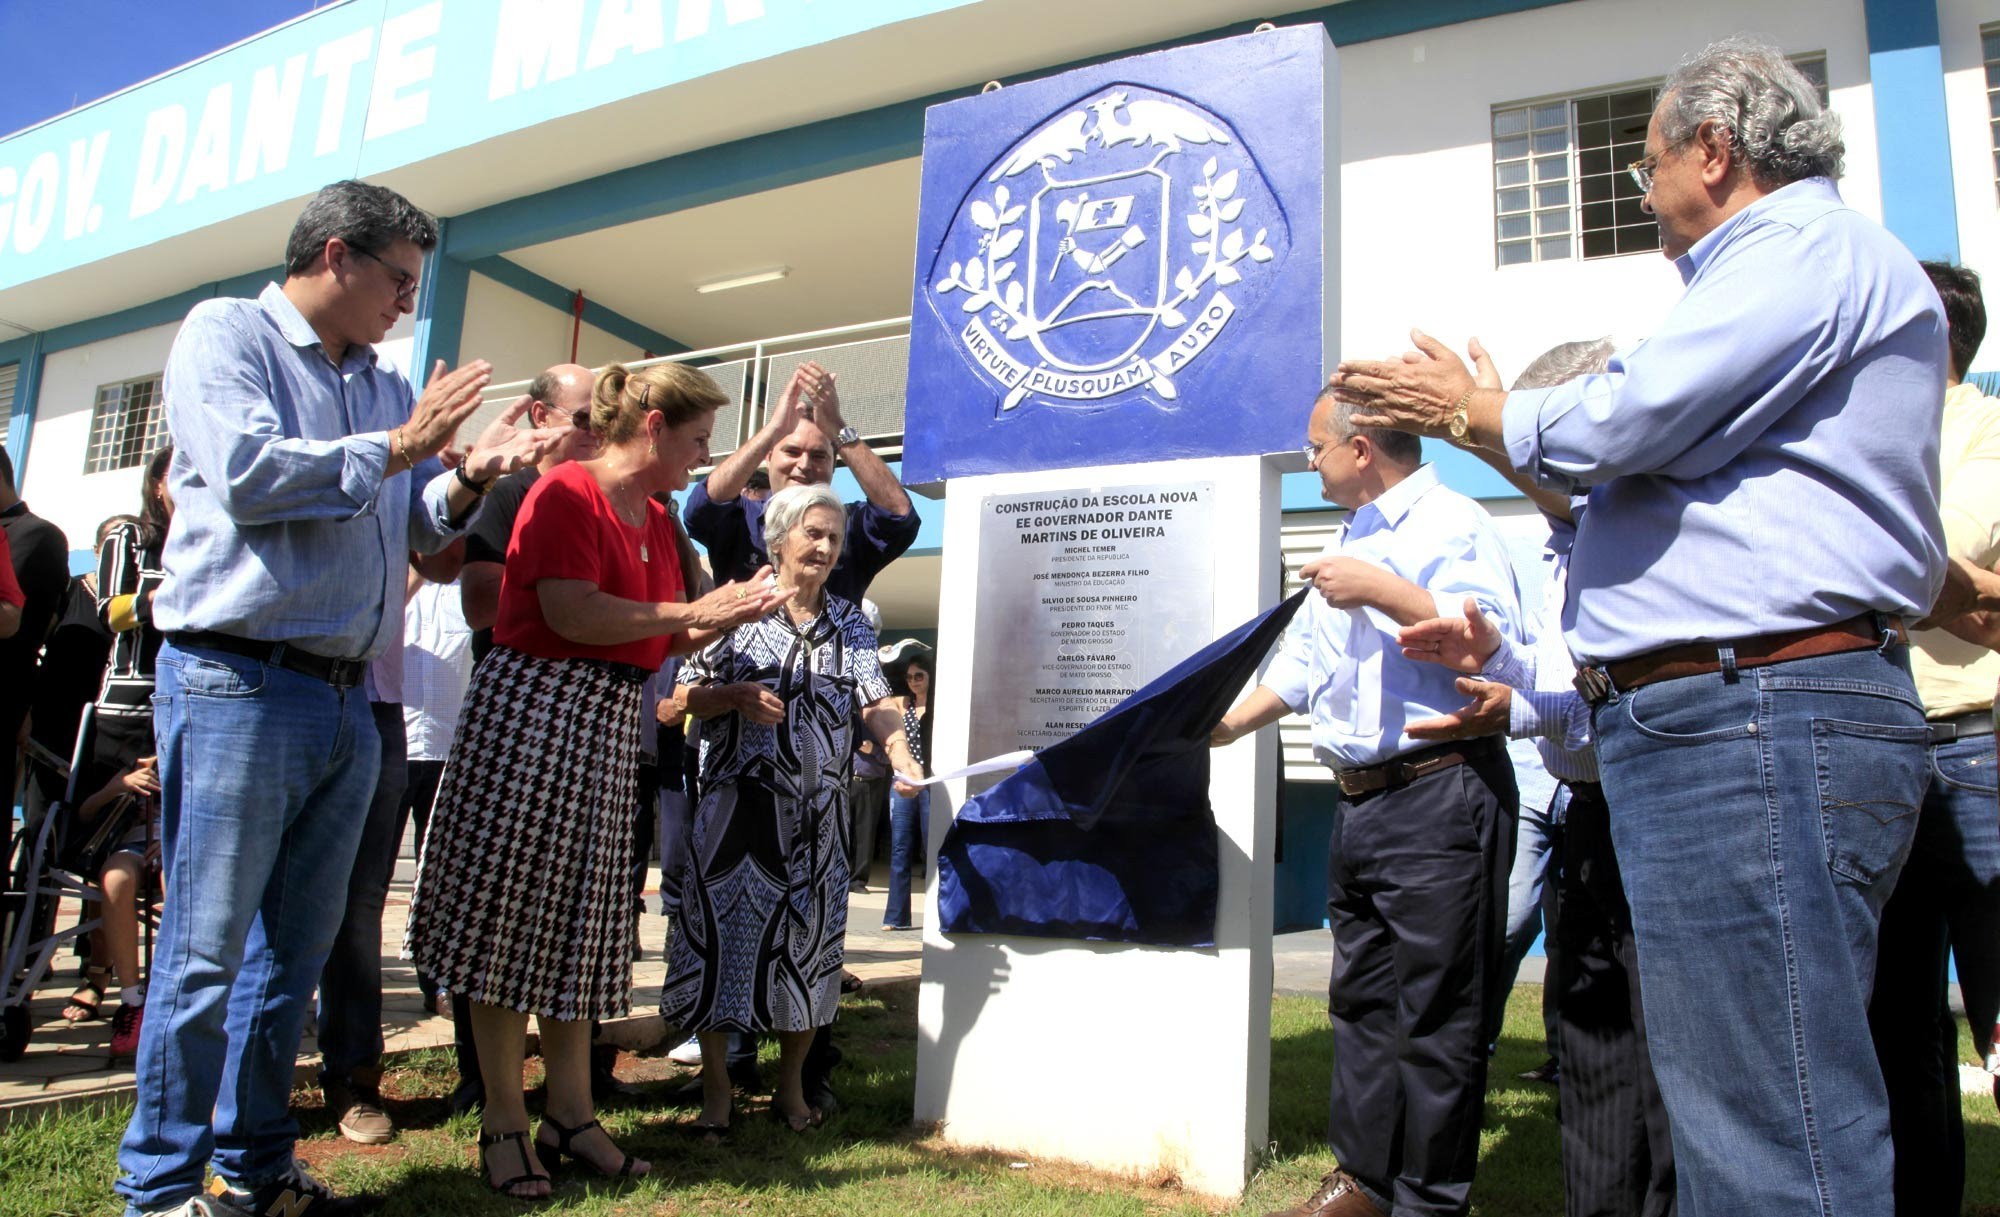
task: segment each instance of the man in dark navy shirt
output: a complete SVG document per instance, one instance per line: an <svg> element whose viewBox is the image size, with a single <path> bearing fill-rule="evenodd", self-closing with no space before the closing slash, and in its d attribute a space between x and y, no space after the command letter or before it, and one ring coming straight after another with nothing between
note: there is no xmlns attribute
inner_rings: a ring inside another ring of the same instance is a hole
<svg viewBox="0 0 2000 1217"><path fill-rule="evenodd" d="M717 465L705 481L690 489L684 517L689 534L706 548L717 583L747 578L769 562L763 536L764 501L743 494L753 474L768 460L772 494L793 485L829 484L837 456L845 460L867 498L847 506L846 541L825 590L859 605L873 578L914 542L921 522L896 474L842 417L834 376L810 360L795 370L774 411L756 435Z"/></svg>

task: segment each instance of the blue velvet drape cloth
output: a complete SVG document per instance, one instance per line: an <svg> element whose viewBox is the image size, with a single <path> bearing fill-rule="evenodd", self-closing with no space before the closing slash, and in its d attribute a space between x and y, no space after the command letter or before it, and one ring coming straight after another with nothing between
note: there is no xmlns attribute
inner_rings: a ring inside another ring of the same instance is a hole
<svg viewBox="0 0 2000 1217"><path fill-rule="evenodd" d="M1213 946L1219 869L1218 835L1209 798L1209 734L1275 644L1308 592L1302 591L1222 637L1121 702L1068 739L1045 749L1013 775L967 802L949 830L938 854L939 920L946 933L988 933L1191 947Z"/></svg>

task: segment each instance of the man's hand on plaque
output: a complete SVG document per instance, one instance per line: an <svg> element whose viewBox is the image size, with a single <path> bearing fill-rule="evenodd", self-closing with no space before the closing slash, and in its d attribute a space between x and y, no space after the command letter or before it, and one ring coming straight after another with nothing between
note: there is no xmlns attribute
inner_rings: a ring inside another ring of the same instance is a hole
<svg viewBox="0 0 2000 1217"><path fill-rule="evenodd" d="M1505 685L1461 676L1455 683L1458 691L1473 698L1468 704L1449 714L1410 723L1404 729L1411 739L1440 742L1470 739L1506 732L1510 719L1512 689Z"/></svg>
<svg viewBox="0 0 2000 1217"><path fill-rule="evenodd" d="M1462 618L1435 618L1410 625L1399 632L1398 639L1404 658L1439 664L1457 672L1474 675L1479 674L1500 645L1501 637L1498 630L1485 616L1475 599L1468 597L1464 604L1466 616Z"/></svg>

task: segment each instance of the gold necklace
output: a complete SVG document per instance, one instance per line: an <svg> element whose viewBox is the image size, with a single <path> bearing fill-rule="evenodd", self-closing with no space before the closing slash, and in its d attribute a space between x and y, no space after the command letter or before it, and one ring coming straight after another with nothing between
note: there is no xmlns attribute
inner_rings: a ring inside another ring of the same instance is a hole
<svg viewBox="0 0 2000 1217"><path fill-rule="evenodd" d="M639 530L638 552L641 563L650 563L650 557L645 530L647 519L646 501L649 496L642 496L639 503L638 512L639 519L637 525L630 522L628 504L620 501L619 494L629 497L632 487L632 475L628 474L617 484L618 495L606 490L606 497L623 524Z"/></svg>

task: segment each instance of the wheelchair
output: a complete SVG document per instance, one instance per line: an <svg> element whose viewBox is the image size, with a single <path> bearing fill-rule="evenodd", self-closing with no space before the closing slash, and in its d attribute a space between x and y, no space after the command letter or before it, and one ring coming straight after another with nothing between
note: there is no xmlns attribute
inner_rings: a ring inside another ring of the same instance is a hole
<svg viewBox="0 0 2000 1217"><path fill-rule="evenodd" d="M53 970L64 947L83 942L102 925L103 894L97 881L104 862L137 823L148 823L147 806L134 798L118 799L87 826L73 812L92 791L79 789L95 744L94 707L86 708L73 757L68 761L30 740L27 758L28 782L49 778L63 793L35 814L31 797L28 821L14 837L7 863L7 888L0 900L0 1063L20 1060L34 1032L28 1003ZM156 892L142 889L139 904L141 972L149 972L158 920ZM84 913L73 927L57 929L59 907L68 898L81 903Z"/></svg>

